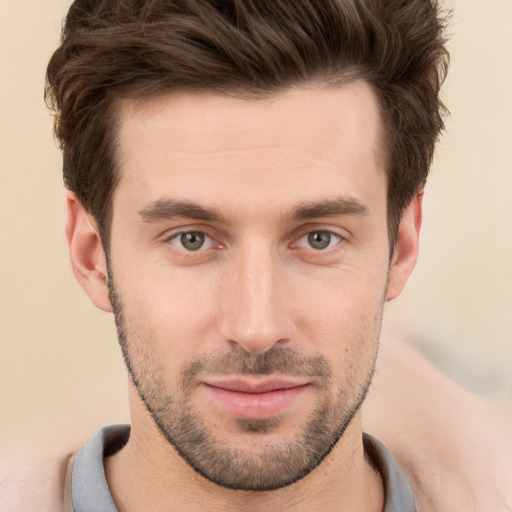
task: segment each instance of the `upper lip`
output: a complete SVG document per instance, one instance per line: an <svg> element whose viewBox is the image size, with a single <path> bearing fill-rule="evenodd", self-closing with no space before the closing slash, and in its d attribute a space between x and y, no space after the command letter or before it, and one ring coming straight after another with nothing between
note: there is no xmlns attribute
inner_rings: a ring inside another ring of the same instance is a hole
<svg viewBox="0 0 512 512"><path fill-rule="evenodd" d="M234 378L212 379L205 379L204 383L210 386L219 388L230 391L250 393L263 393L280 390L293 388L303 386L309 384L309 381L305 379L298 379L278 378L274 377L272 378L260 379L256 380L247 378Z"/></svg>

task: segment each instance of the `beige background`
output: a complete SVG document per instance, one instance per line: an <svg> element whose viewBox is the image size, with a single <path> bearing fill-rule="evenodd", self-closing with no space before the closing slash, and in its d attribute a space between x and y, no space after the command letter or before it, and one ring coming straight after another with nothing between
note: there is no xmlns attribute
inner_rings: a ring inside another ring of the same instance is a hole
<svg viewBox="0 0 512 512"><path fill-rule="evenodd" d="M42 101L44 71L48 59L57 42L61 20L71 2L63 0L0 0L0 171L0 450L8 451L21 442L36 443L50 433L82 439L103 423L126 420L125 377L111 317L96 310L75 282L68 264L63 231L63 188L60 174L61 158L52 138L51 121ZM451 30L452 69L443 94L452 114L438 151L427 190L421 260L405 294L389 308L387 326L397 323L412 336L444 347L462 347L480 362L490 360L506 376L512 360L512 0L446 0L455 10Z"/></svg>

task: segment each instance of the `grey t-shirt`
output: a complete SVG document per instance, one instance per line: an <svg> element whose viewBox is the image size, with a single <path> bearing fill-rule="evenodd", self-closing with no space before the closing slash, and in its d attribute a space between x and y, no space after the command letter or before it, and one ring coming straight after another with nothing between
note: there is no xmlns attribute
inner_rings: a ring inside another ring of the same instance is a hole
<svg viewBox="0 0 512 512"><path fill-rule="evenodd" d="M130 434L130 425L111 425L97 431L83 449L79 452L74 460L71 479L71 488L73 512L119 512L110 492L105 474L103 462L104 458L120 450L127 442ZM383 444L371 436L364 434L363 440L366 453L373 464L379 471L384 482L386 499L383 512L417 512L412 492L404 476L390 453Z"/></svg>

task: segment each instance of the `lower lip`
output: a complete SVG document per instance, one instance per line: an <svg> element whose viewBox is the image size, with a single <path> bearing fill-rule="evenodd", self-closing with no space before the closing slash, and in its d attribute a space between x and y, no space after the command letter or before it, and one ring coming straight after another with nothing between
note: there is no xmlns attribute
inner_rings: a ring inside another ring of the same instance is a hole
<svg viewBox="0 0 512 512"><path fill-rule="evenodd" d="M257 419L271 418L280 414L304 393L309 386L305 385L285 389L281 389L260 393L250 393L228 390L208 385L205 386L213 397L225 410L238 417Z"/></svg>

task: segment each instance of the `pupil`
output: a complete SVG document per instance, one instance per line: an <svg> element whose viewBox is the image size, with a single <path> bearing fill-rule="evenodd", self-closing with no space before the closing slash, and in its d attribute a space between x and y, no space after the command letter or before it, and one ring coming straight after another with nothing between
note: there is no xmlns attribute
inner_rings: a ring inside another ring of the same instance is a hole
<svg viewBox="0 0 512 512"><path fill-rule="evenodd" d="M181 235L181 242L184 247L189 250L194 251L200 249L204 242L204 235L200 233L186 233Z"/></svg>
<svg viewBox="0 0 512 512"><path fill-rule="evenodd" d="M321 232L317 232L309 235L308 240L312 248L317 249L323 249L328 247L331 238L329 233Z"/></svg>

